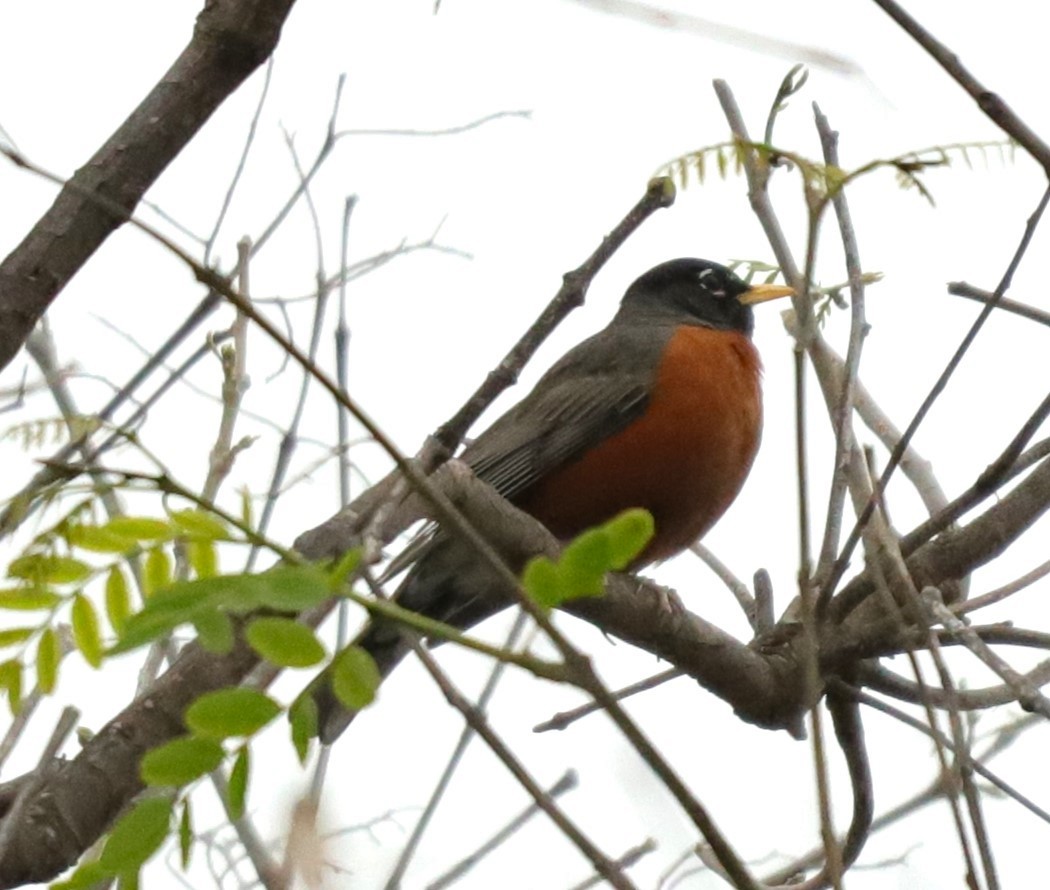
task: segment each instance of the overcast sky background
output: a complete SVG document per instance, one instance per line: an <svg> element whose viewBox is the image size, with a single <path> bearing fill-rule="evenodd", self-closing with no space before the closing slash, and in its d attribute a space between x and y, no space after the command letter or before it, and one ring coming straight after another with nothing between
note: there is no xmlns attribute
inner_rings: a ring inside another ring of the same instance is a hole
<svg viewBox="0 0 1050 890"><path fill-rule="evenodd" d="M430 237L473 258L424 249L350 286L352 395L409 452L460 404L556 291L563 273L579 264L642 193L646 181L665 160L728 137L710 81L727 79L757 136L778 84L797 56L630 21L569 0L508 4L447 0L435 17L429 3L302 2L293 11L281 41L253 152L217 248L227 268L239 237L259 235L298 181L280 128L286 128L307 165L323 140L339 74L348 76L336 129L445 129L500 111L531 111L531 118L505 117L461 135L434 137L351 136L341 140L312 190L321 220L326 270L337 269L343 200L356 193L350 250L352 260ZM1044 177L1026 156L1003 164L993 152L988 163L929 172L936 207L895 186L891 173L874 174L849 191L864 269L886 277L870 290L863 381L902 428L979 309L945 293L949 279L994 288L1041 193ZM188 40L199 2L38 2L5 10L0 23L0 125L30 159L64 176L84 162L154 84ZM820 152L809 103L816 100L840 133L844 167L928 146L1002 138L975 106L873 3L756 1L699 10L756 34L838 55L856 67L854 75L817 67L778 125L776 143L817 159ZM681 679L630 705L745 857L802 852L818 838L809 746L741 724L722 703ZM510 673L491 719L546 785L573 765L583 784L564 804L613 857L652 835L661 846L631 873L650 888L676 855L696 840L695 831L603 718L590 718L563 734L534 736L528 728L581 696ZM109 241L57 301L50 315L61 357L95 378L75 382L83 411L95 410L141 361L141 352L110 325L154 349L202 296L187 270L139 233L124 229ZM1005 315L994 318L915 440L951 497L972 482L1045 393L1047 330ZM325 818L336 828L423 803L460 729L413 664L384 686L382 706L361 719L335 750ZM766 436L750 483L706 543L746 580L763 565L771 571L780 609L793 596L797 551L791 344L773 307L759 309L756 339L766 366ZM655 263L679 255L773 261L738 176L691 187L644 226L595 281L586 306L556 331L505 406L565 349L606 322L629 281ZM1045 51L1045 15L1019 0L977 5L914 0L906 6L1043 135L1050 134L1050 111L1038 67ZM149 199L193 232L208 234L237 160L264 81L261 70L226 104L150 192ZM423 886L525 805L524 792L477 743L406 886ZM943 804L871 841L863 862L908 856L889 869L851 874L850 888L959 887L962 865ZM586 863L539 818L462 886L520 888L568 886L588 875ZM187 485L201 484L218 417L216 404L181 386L143 429L143 441ZM879 812L926 784L935 774L930 748L913 732L874 714L868 717ZM251 270L255 297L295 296L312 290L317 262L311 223L302 203ZM280 728L258 743L252 807L268 830L277 832L303 783ZM1023 886L1047 828L1010 802L990 802L988 817L1004 886ZM286 425L300 377L260 335L252 334L247 409ZM686 557L653 571L695 610L745 639L749 633L740 612L697 561ZM408 808L369 837L355 836L332 853L361 888L379 886L415 816ZM9 252L54 198L53 186L0 164L0 254ZM338 508L335 468L329 460L287 495L270 534L285 543ZM69 665L60 698L78 703L86 726L101 726L134 683L135 665L127 658L98 678ZM566 620L614 688L659 669L653 659ZM239 432L260 435L224 489L230 505L240 484L262 493L279 435L247 418ZM1045 558L1045 524L973 583L977 594L1022 573ZM296 470L311 468L335 438L332 409L318 396L312 403ZM774 184L774 196L798 258L804 251L804 214L798 178L785 171ZM1002 772L1046 805L1050 800L1045 768L1028 766L1043 732L1030 734ZM814 510L824 505L828 450L825 414L811 385ZM1047 236L1041 231L1015 281L1014 297L1040 303ZM1 443L6 493L16 489L36 456L9 439ZM834 227L824 228L818 276L824 284L845 280ZM906 530L921 518L921 507L905 485L895 485L889 502L896 526ZM476 659L449 649L441 658L468 691L481 688ZM986 619L1040 620L1036 587ZM377 447L363 446L353 456L372 479L387 467ZM55 415L47 396L39 396L4 424ZM214 393L220 375L215 361L198 367L192 381ZM308 338L310 306L289 309L298 341ZM845 825L849 794L836 760L836 809ZM844 352L847 312L827 327L830 340ZM16 386L29 359L19 359L0 376L0 385ZM147 886L178 886L156 868ZM291 678L277 692L292 696L306 678ZM27 748L11 770L25 769L36 756ZM717 886L708 875L679 886ZM332 369L330 335L321 362Z"/></svg>

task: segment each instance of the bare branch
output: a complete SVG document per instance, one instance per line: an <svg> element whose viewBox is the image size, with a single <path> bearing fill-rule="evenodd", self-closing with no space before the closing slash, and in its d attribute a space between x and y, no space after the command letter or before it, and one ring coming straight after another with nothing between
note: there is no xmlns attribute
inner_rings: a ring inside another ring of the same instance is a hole
<svg viewBox="0 0 1050 890"><path fill-rule="evenodd" d="M875 0L876 4L880 7L936 60L947 73L973 98L984 113L998 126L1025 148L1050 176L1050 147L995 93L989 90L974 77L962 64L958 56L925 29L894 0Z"/></svg>
<svg viewBox="0 0 1050 890"><path fill-rule="evenodd" d="M7 366L49 304L111 233L125 222L142 196L219 106L272 52L295 0L216 0L207 3L199 16L191 41L141 104L63 188L53 205L23 240L0 265L0 368ZM18 164L20 155L4 148L4 154Z"/></svg>

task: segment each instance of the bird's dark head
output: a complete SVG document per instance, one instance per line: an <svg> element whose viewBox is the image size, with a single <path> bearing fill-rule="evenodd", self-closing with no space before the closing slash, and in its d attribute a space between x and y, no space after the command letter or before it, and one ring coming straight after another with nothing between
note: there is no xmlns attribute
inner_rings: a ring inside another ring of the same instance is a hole
<svg viewBox="0 0 1050 890"><path fill-rule="evenodd" d="M749 336L753 329L752 304L792 294L793 288L777 285L750 285L724 266L702 259L682 258L663 263L647 271L629 287L622 301L619 316L654 318L741 332Z"/></svg>

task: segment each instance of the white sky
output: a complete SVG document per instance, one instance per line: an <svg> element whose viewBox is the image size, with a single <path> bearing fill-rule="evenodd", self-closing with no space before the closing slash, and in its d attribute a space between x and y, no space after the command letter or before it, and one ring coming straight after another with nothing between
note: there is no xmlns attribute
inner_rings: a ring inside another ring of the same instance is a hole
<svg viewBox="0 0 1050 890"><path fill-rule="evenodd" d="M432 139L361 136L342 140L314 187L329 274L336 268L343 199L358 194L350 244L353 259L427 236L443 221L439 242L474 255L472 261L427 251L406 258L351 286L352 394L408 451L453 411L638 195L662 161L727 137L710 82L728 79L756 136L790 59L618 19L565 0L513 5L447 0L435 18L428 3L315 2L298 4L284 32L254 152L218 249L229 264L239 236L259 234L297 181L279 128L286 127L307 164L323 138L338 74L347 75L338 128L442 128L502 110L531 109L532 120L504 118L467 134ZM884 283L869 289L864 381L901 428L976 314L976 305L945 295L944 282L960 279L993 289L1044 186L1036 164L1019 155L1017 162L930 172L935 208L878 173L849 192L865 270L885 273ZM6 10L0 23L0 124L29 158L65 176L82 164L155 82L187 40L199 3L40 1ZM815 99L840 132L844 166L932 145L1000 138L970 100L870 2L760 2L717 8L726 23L842 55L864 71L853 78L817 69L780 121L776 143L815 158L820 155L809 105ZM721 703L682 680L630 706L746 857L802 851L818 837L809 747L738 723ZM512 674L493 708L493 720L544 784L575 765L583 783L564 803L612 856L652 835L661 846L631 873L647 888L696 834L601 717L558 735L533 736L527 729L580 697ZM118 383L142 360L136 349L97 319L104 317L152 349L202 295L186 270L139 234L124 230L110 241L59 298L51 317L62 357ZM423 802L460 729L415 666L405 666L335 751L326 818L340 827ZM993 320L915 441L951 495L964 488L998 451L1045 392L1046 330L1004 315ZM773 309L760 310L756 340L766 364L766 442L746 490L706 542L743 577L768 567L782 608L792 594L797 556L790 344ZM630 279L657 262L677 255L772 260L738 178L690 188L632 239L595 282L587 305L558 330L524 378L527 386L560 352L604 323ZM1045 19L1030 3L1008 0L993 7L914 0L907 6L1041 133L1050 134L1050 113L1038 67L1045 51ZM149 194L166 212L200 234L209 232L262 87L261 71L228 102ZM524 794L478 743L406 885L421 887L526 804ZM849 887L956 887L962 868L943 806L871 841L863 861L891 858L927 839L898 868L852 875ZM586 864L539 818L462 887L562 887L586 877ZM185 483L200 484L218 416L214 404L183 388L144 428L144 441ZM870 716L879 811L926 783L935 770L928 746L911 731ZM252 270L256 296L303 294L312 288L316 265L310 220L302 205ZM1046 827L1008 802L987 807L1004 887L1022 884ZM281 734L258 745L253 804L274 831L301 784ZM0 253L6 254L46 208L55 190L8 165L0 165ZM251 344L253 385L245 407L285 424L299 380L271 347L256 335ZM338 507L334 468L328 464L287 496L271 534L285 542ZM746 637L737 609L696 562L684 559L655 573L681 592L689 607ZM377 887L403 836L390 825L333 855L353 872L352 886ZM652 659L581 627L579 636L614 687L657 669ZM264 490L278 436L249 420L242 429L262 436L227 484ZM86 725L100 726L116 705L71 663L61 693L84 708ZM1020 574L1045 557L1032 534L1000 565L975 577L976 594ZM773 192L798 257L804 249L798 181L783 173ZM826 423L812 385L815 510L825 502ZM1015 280L1014 297L1039 302L1044 232ZM1013 778L1037 800L1049 801L1045 770L1025 771L1034 733L1012 762ZM845 279L833 227L824 230L819 276L827 284ZM335 431L327 403L317 398L303 435L328 444ZM10 439L1 444L10 492L33 457ZM479 674L464 653L442 651L442 659L468 690L480 688ZM899 484L890 508L900 529L921 518L916 499ZM1034 624L1035 589L993 616ZM87 379L75 388L85 411L109 395L108 385ZM5 425L55 414L41 396ZM134 680L130 661L106 672L118 693ZM358 456L373 477L386 468L376 448ZM308 334L309 309L298 305L292 315L301 343ZM197 369L196 384L217 389L215 362ZM27 362L19 359L4 372L0 385L16 385ZM308 441L296 462L303 471L323 453ZM834 318L827 336L844 351L845 323ZM836 809L845 819L849 791L843 785ZM156 869L148 886L176 886ZM713 7L678 6L714 16ZM714 886L696 877L680 886Z"/></svg>

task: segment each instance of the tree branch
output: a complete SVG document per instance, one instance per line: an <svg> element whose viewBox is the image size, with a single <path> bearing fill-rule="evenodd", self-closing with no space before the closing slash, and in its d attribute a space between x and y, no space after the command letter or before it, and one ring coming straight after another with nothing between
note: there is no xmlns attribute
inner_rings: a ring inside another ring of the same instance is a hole
<svg viewBox="0 0 1050 890"><path fill-rule="evenodd" d="M144 194L226 98L272 53L294 0L209 0L200 14L191 41L134 112L62 189L52 206L0 266L0 370L10 363L45 310L109 235L124 223Z"/></svg>

